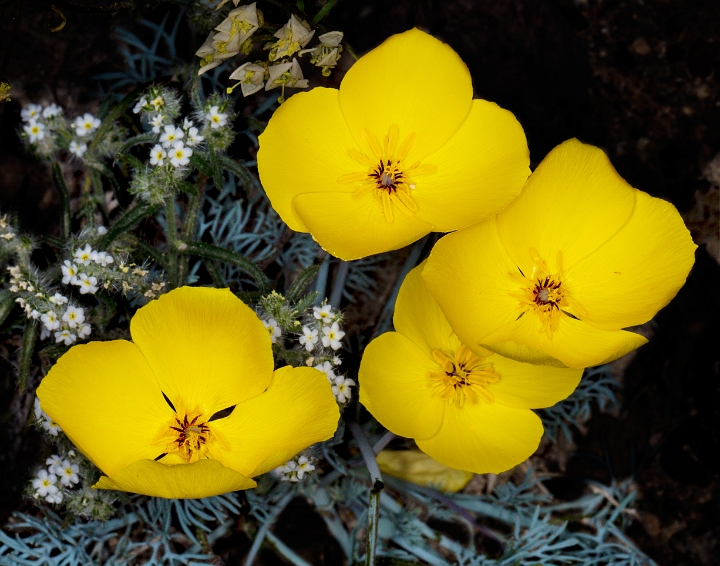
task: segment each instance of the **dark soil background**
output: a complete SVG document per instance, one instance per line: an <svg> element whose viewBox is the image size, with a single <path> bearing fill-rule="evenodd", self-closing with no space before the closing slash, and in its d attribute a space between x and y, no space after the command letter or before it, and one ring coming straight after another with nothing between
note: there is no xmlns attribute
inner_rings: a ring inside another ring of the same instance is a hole
<svg viewBox="0 0 720 566"><path fill-rule="evenodd" d="M633 186L673 202L684 215L700 248L690 278L675 300L642 330L653 335L649 344L616 368L623 379L622 408L617 414L596 414L586 425L586 434L577 433L573 450L558 469L562 476L551 484L555 495L562 498L576 497L585 477L607 481L634 477L640 491L639 516L629 534L660 565L720 564L720 337L720 247L718 243L718 186L720 182L720 3L716 0L397 0L339 0L327 24L343 31L356 52L363 53L390 35L416 25L449 43L462 57L472 72L477 97L489 99L514 112L526 131L534 165L553 147L571 136L604 148L618 170ZM4 72L13 87L13 102L0 105L0 211L17 213L25 230L49 233L58 227L57 203L48 168L24 152L14 133L19 126L21 104L56 101L73 115L97 107L93 75L122 67L111 31L116 24L143 35L133 16L120 12L112 15L70 14L64 31L49 33L60 21L44 2L27 1L23 6L12 55ZM30 459L40 451L41 441L11 416L28 399L15 396L12 369L7 362L0 367L2 374L0 445L0 512L3 516L20 505L20 490ZM286 542L314 564L339 564L322 523L306 519L311 510L300 501L289 508L278 525ZM381 305L364 300L347 306L349 319L375 320ZM11 40L14 13L0 11L0 49ZM142 8L141 15L158 21L171 5ZM188 61L203 37L181 42L182 55ZM225 551L239 559L246 548L244 539ZM10 357L18 344L10 339L3 352ZM261 557L266 564L281 563L266 554ZM428 81L442 70L428 68Z"/></svg>

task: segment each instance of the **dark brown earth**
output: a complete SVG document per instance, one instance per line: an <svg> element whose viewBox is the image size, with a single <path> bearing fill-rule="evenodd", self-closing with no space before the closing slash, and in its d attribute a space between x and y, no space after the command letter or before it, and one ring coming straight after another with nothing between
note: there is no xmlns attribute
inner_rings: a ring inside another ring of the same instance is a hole
<svg viewBox="0 0 720 566"><path fill-rule="evenodd" d="M720 247L718 243L718 190L720 175L720 133L720 3L715 0L602 0L445 0L339 0L328 24L343 31L356 52L363 53L390 35L416 25L448 42L469 65L477 95L513 111L526 130L534 165L557 144L572 137L603 147L622 176L636 187L673 202L685 216L700 247L690 279L674 301L657 316L650 328L654 337L623 369L622 409L616 414L596 414L574 438L575 447L564 461L561 478L551 484L557 497L575 497L585 477L606 481L634 477L640 492L639 519L630 529L630 536L661 565L720 564L720 338ZM111 31L115 23L142 35L132 15L72 15L63 31L51 34L47 27L58 23L44 2L25 2L11 60L3 72L13 85L14 102L0 105L0 210L17 212L25 230L48 233L57 228L57 199L46 167L24 153L16 137L21 102L55 101L76 113L95 108L90 76L122 66ZM17 409L11 367L2 364L0 464L2 516L19 504L19 491L30 460L41 447L40 439L12 422L10 408ZM337 564L322 525L295 518L311 515L303 502L295 502L277 524L286 542L314 564ZM367 339L382 304L362 297L347 306L348 323L358 339ZM0 12L0 49L7 44L13 22L8 12ZM386 297L394 282L392 262L379 284L378 297ZM171 5L143 8L140 13L157 21ZM239 558L248 546L240 534L235 548L224 550ZM9 337L3 354L13 357L18 337ZM188 59L200 40L185 41L183 55ZM270 555L263 555L264 564L275 563ZM428 68L429 80L439 70Z"/></svg>

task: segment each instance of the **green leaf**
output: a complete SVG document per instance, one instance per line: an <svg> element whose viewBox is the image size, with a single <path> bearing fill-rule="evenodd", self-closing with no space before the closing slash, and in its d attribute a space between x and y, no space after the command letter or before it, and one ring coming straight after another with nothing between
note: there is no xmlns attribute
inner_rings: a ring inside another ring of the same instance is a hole
<svg viewBox="0 0 720 566"><path fill-rule="evenodd" d="M107 115L103 120L90 145L89 150L94 151L100 142L104 137L113 127L114 122L119 118L136 98L142 89L138 87L126 95Z"/></svg>
<svg viewBox="0 0 720 566"><path fill-rule="evenodd" d="M60 194L61 200L61 232L62 238L66 240L70 237L71 229L71 218L69 194L63 178L61 169L58 163L54 162L52 166L52 175L54 183Z"/></svg>
<svg viewBox="0 0 720 566"><path fill-rule="evenodd" d="M0 326L4 323L7 318L12 310L15 304L15 296L12 292L5 290L0 291Z"/></svg>
<svg viewBox="0 0 720 566"><path fill-rule="evenodd" d="M220 165L217 154L214 152L210 152L209 154L212 171L212 175L213 181L215 185L218 190L222 190L224 184L223 171Z"/></svg>
<svg viewBox="0 0 720 566"><path fill-rule="evenodd" d="M118 236L131 229L146 217L154 215L157 209L157 205L152 205L149 203L141 201L133 207L128 210L112 224L100 242L99 246L105 250Z"/></svg>
<svg viewBox="0 0 720 566"><path fill-rule="evenodd" d="M327 0L326 4L321 9L313 19L310 25L315 25L325 17L338 1L339 0Z"/></svg>
<svg viewBox="0 0 720 566"><path fill-rule="evenodd" d="M21 352L20 365L18 380L19 392L24 392L26 388L37 336L38 325L36 320L28 319L26 323L24 332Z"/></svg>
<svg viewBox="0 0 720 566"><path fill-rule="evenodd" d="M313 304L316 300L319 294L319 291L313 291L308 294L295 304L295 308L299 313L303 312Z"/></svg>
<svg viewBox="0 0 720 566"><path fill-rule="evenodd" d="M215 260L206 258L203 260L207 270L211 277L215 285L220 288L224 288L228 286Z"/></svg>
<svg viewBox="0 0 720 566"><path fill-rule="evenodd" d="M257 187L257 182L255 176L243 165L225 155L219 155L217 158L220 165L234 174L246 189L253 186Z"/></svg>
<svg viewBox="0 0 720 566"><path fill-rule="evenodd" d="M213 170L211 165L209 161L204 158L207 154L198 152L194 152L190 157L190 162L200 173L209 178L213 177Z"/></svg>
<svg viewBox="0 0 720 566"><path fill-rule="evenodd" d="M286 296L289 301L293 302L297 301L302 291L317 274L319 270L319 265L311 265L300 273L290 289L287 293Z"/></svg>
<svg viewBox="0 0 720 566"><path fill-rule="evenodd" d="M195 186L188 182L184 181L180 181L177 185L177 189L188 194L195 196L199 196L199 191Z"/></svg>
<svg viewBox="0 0 720 566"><path fill-rule="evenodd" d="M145 164L135 157L129 154L118 154L117 159L124 161L134 169L136 170L141 170L145 168Z"/></svg>
<svg viewBox="0 0 720 566"><path fill-rule="evenodd" d="M126 140L124 144L120 147L116 154L117 155L123 154L127 152L132 147L139 144L152 142L157 139L157 135L153 133L145 133L133 137Z"/></svg>
<svg viewBox="0 0 720 566"><path fill-rule="evenodd" d="M212 259L238 266L254 278L261 293L266 293L269 289L269 282L267 278L255 263L246 257L226 249L210 244L202 242L187 242L182 252L184 254L197 255L204 258Z"/></svg>
<svg viewBox="0 0 720 566"><path fill-rule="evenodd" d="M56 359L63 355L70 348L62 344L54 344L41 349L38 353L39 356L44 358L51 359Z"/></svg>

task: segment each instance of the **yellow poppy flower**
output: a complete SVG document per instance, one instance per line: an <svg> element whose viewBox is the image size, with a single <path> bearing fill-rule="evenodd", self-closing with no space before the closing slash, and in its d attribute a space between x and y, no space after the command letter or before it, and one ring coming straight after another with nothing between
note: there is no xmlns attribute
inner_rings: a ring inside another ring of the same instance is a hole
<svg viewBox="0 0 720 566"><path fill-rule="evenodd" d="M494 218L442 238L433 249L423 276L458 336L476 353L487 349L519 361L579 368L610 362L647 342L642 335L622 330L648 321L673 298L685 281L694 260L695 246L677 210L669 203L633 188L619 176L604 153L598 148L571 139L552 150L528 180L520 196Z"/></svg>
<svg viewBox="0 0 720 566"><path fill-rule="evenodd" d="M439 491L451 493L459 491L465 487L475 475L473 473L448 467L438 462L419 450L383 450L377 456L377 462L381 471L385 474L395 477L423 486L435 488Z"/></svg>
<svg viewBox="0 0 720 566"><path fill-rule="evenodd" d="M393 36L356 62L345 76L339 89L319 88L294 95L275 112L259 141L258 164L260 179L274 208L293 231L308 232L328 252L347 261L402 247L433 231L452 231L477 222L498 212L516 197L529 174L529 154L524 133L513 114L488 101L474 100L470 74L465 64L449 46L423 32L415 29Z"/></svg>
<svg viewBox="0 0 720 566"><path fill-rule="evenodd" d="M360 401L383 426L397 435L413 438L420 449L437 461L452 468L479 473L501 473L524 461L536 450L543 433L541 419L529 409L548 407L565 398L576 388L583 370L531 365L511 360L490 352L474 353L459 340L423 281L421 265L410 272L401 286L394 315L395 332L388 332L373 340L366 348L359 371Z"/></svg>
<svg viewBox="0 0 720 566"><path fill-rule="evenodd" d="M315 369L284 367L274 372L270 338L258 316L228 290L184 287L173 291L139 309L131 321L132 342L121 340L76 345L61 357L42 382L37 392L43 410L57 422L70 439L104 474L94 487L168 498L200 498L256 486L252 477L272 470L308 446L333 436L340 415L325 374ZM231 415L222 417L216 414L234 406Z"/></svg>

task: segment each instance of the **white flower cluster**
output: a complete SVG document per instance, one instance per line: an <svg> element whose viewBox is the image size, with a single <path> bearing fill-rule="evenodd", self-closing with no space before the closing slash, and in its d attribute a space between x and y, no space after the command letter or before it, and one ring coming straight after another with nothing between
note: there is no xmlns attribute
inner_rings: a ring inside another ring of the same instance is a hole
<svg viewBox="0 0 720 566"><path fill-rule="evenodd" d="M40 337L41 341L53 335L57 343L72 344L79 338L84 340L91 334L91 325L85 322L85 315L83 309L70 304L68 298L59 293L55 293L51 296L35 286L24 277L19 266L7 266L11 277L9 291L17 293L25 292L24 296L16 298L16 302L24 309L27 318L35 320L39 319L43 325Z"/></svg>
<svg viewBox="0 0 720 566"><path fill-rule="evenodd" d="M98 280L96 276L83 271L83 269L94 264L106 267L114 262L114 258L106 252L93 250L89 243L83 247L77 248L74 252L72 261L66 259L61 267L63 277L61 282L66 285L70 284L79 287L80 294L95 294L98 290Z"/></svg>
<svg viewBox="0 0 720 566"><path fill-rule="evenodd" d="M76 117L72 123L68 123L63 115L63 109L54 103L44 107L36 104L30 104L21 111L24 135L31 144L35 144L37 152L48 155L59 148L57 142L59 138L72 138L67 149L78 158L83 158L88 148L87 141L100 127L102 121L89 112L81 116Z"/></svg>
<svg viewBox="0 0 720 566"><path fill-rule="evenodd" d="M79 471L79 465L73 462L76 453L72 450L68 452L67 457L63 457L59 455L54 455L46 460L46 468L40 469L35 477L32 481L33 495L35 499L43 499L49 503L56 504L62 503L65 494L63 490L70 490L80 482Z"/></svg>
<svg viewBox="0 0 720 566"><path fill-rule="evenodd" d="M302 481L305 475L309 475L315 470L315 466L313 464L314 459L311 459L305 456L296 456L285 464L275 469L274 473L278 476L281 481L286 481L295 482Z"/></svg>
<svg viewBox="0 0 720 566"><path fill-rule="evenodd" d="M336 367L342 364L341 360L335 353L341 346L341 341L345 334L340 327L342 315L334 311L329 304L313 307L312 318L307 320L298 339L299 343L307 353L313 354L306 358L305 364L325 373L332 387L333 393L340 404L346 403L351 397L351 386L355 385L354 381L336 373Z"/></svg>

